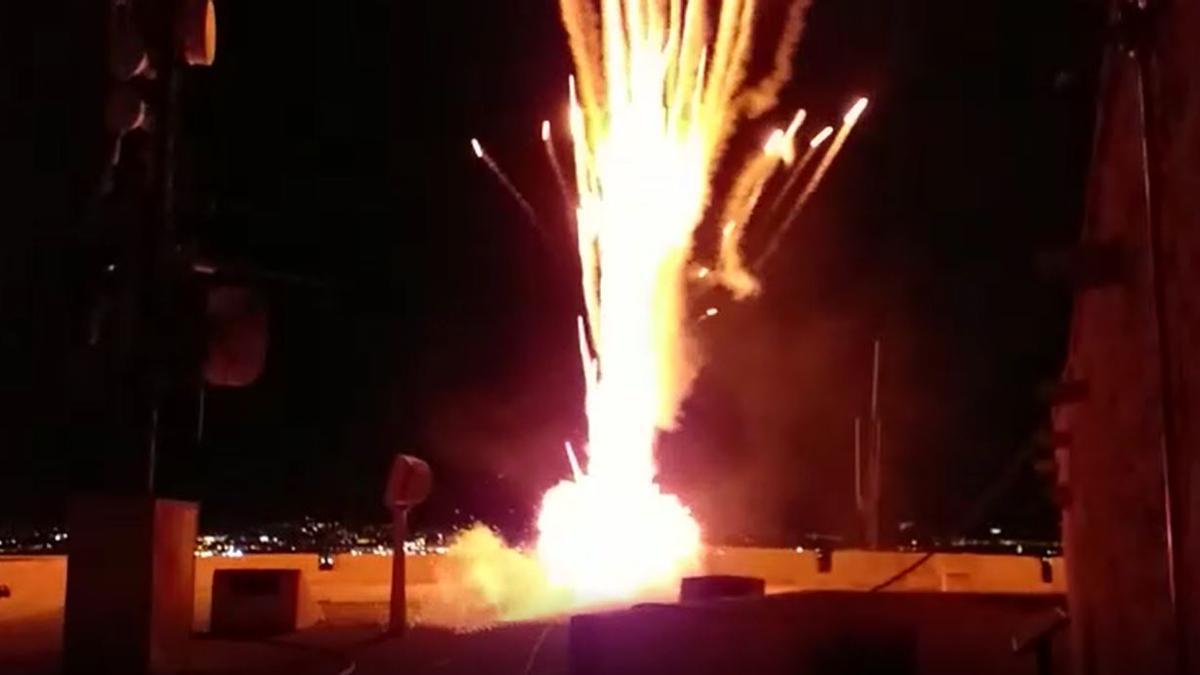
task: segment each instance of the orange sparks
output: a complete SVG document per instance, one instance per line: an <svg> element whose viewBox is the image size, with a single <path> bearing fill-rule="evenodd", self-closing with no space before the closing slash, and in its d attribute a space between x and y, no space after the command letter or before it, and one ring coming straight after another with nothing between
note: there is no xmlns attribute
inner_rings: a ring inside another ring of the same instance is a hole
<svg viewBox="0 0 1200 675"><path fill-rule="evenodd" d="M579 259L584 311L577 324L588 428L586 446L564 444L571 475L544 494L537 522L538 538L532 556L523 556L476 536L477 546L538 577L519 600L506 596L506 612L514 618L598 603L631 600L676 587L680 578L697 568L702 530L683 501L658 486L655 450L660 431L671 429L699 368L691 332L697 319L688 301L687 284L698 280L725 286L738 298L757 292L758 282L743 265L739 244L758 203L781 164L791 167L790 177L774 201L781 205L817 149L834 137L800 199L806 199L867 104L862 98L845 115L841 131L822 128L796 162L796 139L807 113L798 109L784 129L773 129L759 152L735 169L729 194L714 195L713 182L738 121L767 113L790 75L791 56L802 29L806 0L792 0L773 55L774 70L751 83L746 67L755 53L754 34L765 0L723 0L716 12L706 0L559 0L576 70L568 82L568 127L574 173L573 190L564 190ZM718 261L711 267L692 264L695 229L710 216L723 224ZM472 148L529 214L533 211L474 138ZM541 137L556 178L562 182L549 119L541 124ZM475 567L477 561L467 565L476 579L497 577ZM708 306L700 320L718 316L718 308Z"/></svg>
<svg viewBox="0 0 1200 675"><path fill-rule="evenodd" d="M806 184L790 213L786 215L782 223L758 259L759 265L771 257L781 244L784 238L797 216L817 189L829 169L840 152L853 128L868 105L867 98L859 98L843 117L843 123L831 142L829 147ZM832 127L826 127L813 141L813 150L826 139L833 133Z"/></svg>
<svg viewBox="0 0 1200 675"><path fill-rule="evenodd" d="M686 309L685 285L694 232L712 198L712 181L728 138L740 116L767 108L788 75L784 72L802 23L798 4L791 10L776 62L782 66L757 89L746 86L745 64L749 61L760 0L728 0L713 17L704 1L602 0L598 11L592 0L560 0L577 73L570 81L570 117L576 172L578 246L587 311L580 328L589 429L583 477L559 484L545 495L539 519L538 556L553 584L569 588L586 600L627 599L656 587L670 587L697 563L701 531L685 505L657 487L654 451L658 430L671 428L696 372ZM771 162L754 164L755 181L784 154L786 132L776 131L765 148ZM748 214L753 189L731 197L746 205L728 207Z"/></svg>

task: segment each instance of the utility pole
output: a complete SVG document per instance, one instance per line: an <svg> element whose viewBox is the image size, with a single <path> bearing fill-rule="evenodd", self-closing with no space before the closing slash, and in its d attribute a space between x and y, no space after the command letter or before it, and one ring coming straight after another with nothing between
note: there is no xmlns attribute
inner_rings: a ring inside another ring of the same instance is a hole
<svg viewBox="0 0 1200 675"><path fill-rule="evenodd" d="M63 671L68 675L108 672L141 675L178 672L185 664L193 611L194 557L198 504L157 498L154 487L170 393L199 377L198 350L191 349L200 318L186 299L186 282L191 273L176 227L176 180L182 80L187 67L211 65L215 50L215 12L211 0L106 0L107 17L95 29L104 32L105 53L98 55L106 82L102 129L106 149L98 172L100 187L96 198L101 238L112 246L89 343L101 368L103 404L110 412L99 448L112 452L103 461L114 464L99 494L77 496L70 507L67 585L63 631Z"/></svg>

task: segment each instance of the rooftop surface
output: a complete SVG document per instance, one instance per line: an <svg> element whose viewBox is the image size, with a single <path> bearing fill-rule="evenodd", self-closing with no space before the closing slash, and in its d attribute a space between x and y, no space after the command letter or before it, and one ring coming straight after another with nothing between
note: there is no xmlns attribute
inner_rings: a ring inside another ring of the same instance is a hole
<svg viewBox="0 0 1200 675"><path fill-rule="evenodd" d="M296 554L197 559L194 631L187 673L289 675L371 673L481 674L490 672L547 674L567 672L567 620L563 618L507 625L474 609L454 605L446 574L452 563L440 555L408 558L409 616L416 623L402 639L385 635L391 559L386 556L338 556L331 571L318 570L316 556ZM0 601L0 672L39 675L57 672L60 657L66 561L64 557L0 558L0 583L10 586L11 596ZM312 602L318 606L320 619L314 626L282 638L261 640L224 640L207 636L213 570L228 568L300 568ZM916 560L917 554L852 551L834 552L828 571L821 571L815 552L778 549L713 549L705 557L703 572L763 577L770 592L805 590L863 590ZM1061 594L1065 588L1058 558L1045 562L1031 557L940 554L897 586L897 590L982 592L1033 595ZM1048 582L1042 575L1047 564L1053 576Z"/></svg>

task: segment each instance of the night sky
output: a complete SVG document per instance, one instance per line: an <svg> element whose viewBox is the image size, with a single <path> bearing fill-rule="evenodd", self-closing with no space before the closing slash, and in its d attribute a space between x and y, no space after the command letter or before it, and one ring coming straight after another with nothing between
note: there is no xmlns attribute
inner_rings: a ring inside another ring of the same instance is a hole
<svg viewBox="0 0 1200 675"><path fill-rule="evenodd" d="M517 534L529 524L540 492L569 472L560 443L585 435L574 320L578 300L561 203L537 136L541 119L563 120L569 60L554 0L329 3L304 10L280 0L218 1L220 36L216 67L190 74L185 88L188 213L200 251L304 280L263 287L270 305L271 343L265 374L253 388L208 391L203 440L176 444L160 460L160 493L200 500L207 525L222 526L309 514L356 520L381 520L380 492L391 455L402 450L426 458L435 469L436 495L416 515L418 526L441 527L477 516ZM763 296L739 305L717 298L723 313L698 329L708 360L677 429L662 442L663 481L693 506L712 539L785 542L807 531L853 536L851 420L867 411L872 339L884 342L882 402L886 433L885 524L914 521L922 534L951 534L962 512L1036 439L1048 413L1038 392L1056 376L1065 346L1069 294L1037 270L1038 255L1070 244L1077 232L1090 142L1100 23L1099 4L1080 0L1015 3L1002 0L815 0L781 107L739 135L734 154L758 144L764 127L785 122L798 105L809 109L811 125L831 123L861 94L873 101L834 170L767 270ZM0 520L55 521L73 491L96 489L105 459L82 416L76 392L97 268L104 263L89 214L88 136L100 117L87 73L97 38L78 1L37 3L18 19L38 38L0 33L5 44L27 45L2 64L8 82L0 93L0 232ZM988 519L1020 535L1056 537L1056 513L1027 461ZM533 202L551 236L541 238L469 151L472 136L479 137ZM750 231L748 247L761 247L768 232ZM175 436L195 435L180 421Z"/></svg>

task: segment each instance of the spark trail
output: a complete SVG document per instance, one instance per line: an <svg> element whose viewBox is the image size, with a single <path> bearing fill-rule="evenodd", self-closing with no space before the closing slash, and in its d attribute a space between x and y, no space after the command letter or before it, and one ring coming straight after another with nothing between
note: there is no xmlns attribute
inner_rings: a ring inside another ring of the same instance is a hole
<svg viewBox="0 0 1200 675"><path fill-rule="evenodd" d="M778 249L791 226L809 199L819 186L826 173L840 152L847 138L868 105L867 98L860 98L844 116L843 123L832 141L828 150L817 167L794 205L756 262L755 267L759 269Z"/></svg>
<svg viewBox="0 0 1200 675"><path fill-rule="evenodd" d="M507 175L498 165L477 139L472 138L471 143L472 149L477 158L483 161L492 173L513 198L533 225L541 230L540 222L534 210L528 201L512 182Z"/></svg>

